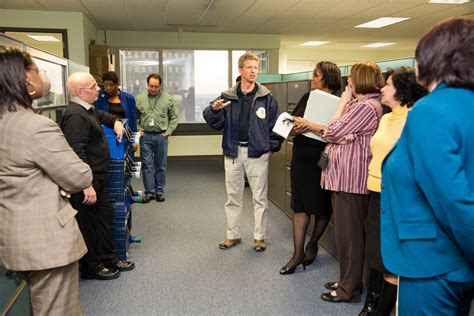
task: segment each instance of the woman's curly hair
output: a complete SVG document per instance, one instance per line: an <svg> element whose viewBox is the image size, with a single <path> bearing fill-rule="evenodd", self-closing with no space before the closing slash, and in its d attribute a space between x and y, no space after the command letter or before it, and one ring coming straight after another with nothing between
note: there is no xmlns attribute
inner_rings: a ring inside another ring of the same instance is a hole
<svg viewBox="0 0 474 316"><path fill-rule="evenodd" d="M419 99L426 95L428 92L426 88L422 86L416 81L416 77L414 68L408 67L401 67L394 70L387 70L387 79L390 75L392 78L393 84L396 90L396 91L393 97L403 105L410 107Z"/></svg>

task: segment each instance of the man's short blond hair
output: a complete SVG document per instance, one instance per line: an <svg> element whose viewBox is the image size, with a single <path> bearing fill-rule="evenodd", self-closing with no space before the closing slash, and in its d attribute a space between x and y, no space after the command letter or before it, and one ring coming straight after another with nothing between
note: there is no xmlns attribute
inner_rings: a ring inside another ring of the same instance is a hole
<svg viewBox="0 0 474 316"><path fill-rule="evenodd" d="M241 69L244 67L244 62L247 60L254 60L258 62L259 62L259 58L254 54L250 53L245 53L239 57L238 64L238 68Z"/></svg>

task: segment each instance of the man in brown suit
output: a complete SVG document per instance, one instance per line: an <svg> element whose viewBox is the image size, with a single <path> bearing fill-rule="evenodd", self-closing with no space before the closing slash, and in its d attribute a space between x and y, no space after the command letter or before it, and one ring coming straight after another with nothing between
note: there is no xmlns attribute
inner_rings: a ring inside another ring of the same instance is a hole
<svg viewBox="0 0 474 316"><path fill-rule="evenodd" d="M67 197L69 193L83 190L92 183L92 172L88 165L82 162L68 144L56 123L45 117L34 113L31 106L33 98L41 97L42 83L36 66L29 55L18 50L0 48L0 138L0 266L19 273L26 281L30 290L31 304L34 315L80 315L78 280L78 259L82 257L87 250L75 218L76 211L70 205Z"/></svg>

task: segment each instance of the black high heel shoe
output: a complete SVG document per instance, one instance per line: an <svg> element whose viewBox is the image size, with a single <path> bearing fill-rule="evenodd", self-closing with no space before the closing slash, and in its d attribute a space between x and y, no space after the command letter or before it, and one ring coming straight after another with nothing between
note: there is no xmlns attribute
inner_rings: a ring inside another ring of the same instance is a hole
<svg viewBox="0 0 474 316"><path fill-rule="evenodd" d="M308 266L312 264L314 262L318 252L319 248L320 247L316 247L316 251L314 255L314 257L308 259L307 255L305 253L304 261L303 259L302 263L304 266Z"/></svg>
<svg viewBox="0 0 474 316"><path fill-rule="evenodd" d="M306 267L306 265L304 262L304 257L302 260L292 267L290 267L286 265L279 270L279 273L282 275L286 275L293 274L295 271L297 266L301 264L302 264L303 268L304 271Z"/></svg>

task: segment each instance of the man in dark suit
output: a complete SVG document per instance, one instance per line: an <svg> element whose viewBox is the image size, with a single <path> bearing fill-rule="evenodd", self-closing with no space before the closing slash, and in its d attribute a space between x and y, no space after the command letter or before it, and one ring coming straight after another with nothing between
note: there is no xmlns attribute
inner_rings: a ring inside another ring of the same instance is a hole
<svg viewBox="0 0 474 316"><path fill-rule="evenodd" d="M105 177L108 170L110 156L106 138L102 128L101 123L114 129L117 135L117 140L121 141L124 130L122 123L118 118L106 112L96 109L91 105L97 99L99 89L93 77L87 73L74 73L68 78L67 87L72 98L61 121L61 128L68 142L79 157L91 167L93 174L93 184L82 191L71 196L71 205L78 210L77 219L89 252L80 261L82 272L81 277L85 279L96 279L105 280L117 278L121 271L133 270L135 264L130 261L121 261L117 259L116 252L112 240L112 229L114 218L114 211L105 186Z"/></svg>

